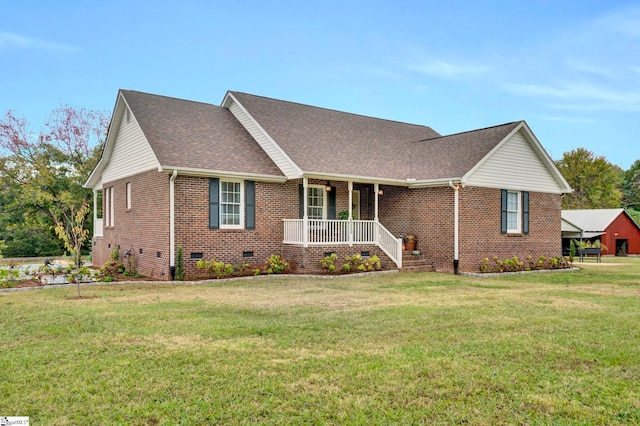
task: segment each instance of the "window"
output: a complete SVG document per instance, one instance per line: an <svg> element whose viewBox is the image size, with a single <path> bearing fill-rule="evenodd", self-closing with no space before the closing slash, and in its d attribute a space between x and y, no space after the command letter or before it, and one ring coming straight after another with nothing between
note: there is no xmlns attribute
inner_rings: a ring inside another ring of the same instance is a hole
<svg viewBox="0 0 640 426"><path fill-rule="evenodd" d="M131 209L131 184L132 183L128 182L126 184L126 209L129 210Z"/></svg>
<svg viewBox="0 0 640 426"><path fill-rule="evenodd" d="M104 204L104 226L109 227L114 227L114 194L113 187L108 187L104 189L104 194L103 198Z"/></svg>
<svg viewBox="0 0 640 426"><path fill-rule="evenodd" d="M242 186L240 182L222 181L220 183L220 223L221 227L238 227L238 228L242 227Z"/></svg>
<svg viewBox="0 0 640 426"><path fill-rule="evenodd" d="M507 191L507 232L520 232L521 228L520 223L520 192Z"/></svg>
<svg viewBox="0 0 640 426"><path fill-rule="evenodd" d="M520 233L525 234L529 234L529 192L525 191L512 191L503 189L501 192L501 233L507 233L518 234Z"/></svg>
<svg viewBox="0 0 640 426"><path fill-rule="evenodd" d="M307 189L308 197L308 207L307 214L309 219L313 219L320 220L325 219L326 215L325 203L325 199L326 191L324 186L315 186L309 185Z"/></svg>
<svg viewBox="0 0 640 426"><path fill-rule="evenodd" d="M114 227L113 226L115 225L114 216L115 211L114 200L114 186L110 187L110 226Z"/></svg>
<svg viewBox="0 0 640 426"><path fill-rule="evenodd" d="M209 227L212 229L218 229L222 228L231 229L255 229L255 199L256 181L241 181L221 180L217 178L209 178Z"/></svg>

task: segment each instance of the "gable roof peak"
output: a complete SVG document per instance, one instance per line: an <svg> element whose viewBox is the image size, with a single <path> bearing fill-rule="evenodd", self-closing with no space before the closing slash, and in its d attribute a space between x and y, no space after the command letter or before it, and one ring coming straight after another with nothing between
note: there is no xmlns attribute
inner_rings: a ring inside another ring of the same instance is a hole
<svg viewBox="0 0 640 426"><path fill-rule="evenodd" d="M170 101L178 101L182 103L189 103L219 108L219 106L212 103L205 102L188 99L180 98L172 96L156 94L146 92L127 89L119 89L119 92L124 95L125 99L129 96L147 96L152 98L169 100Z"/></svg>
<svg viewBox="0 0 640 426"><path fill-rule="evenodd" d="M357 118L376 120L389 123L395 123L403 125L415 126L427 129L429 129L435 133L431 127L425 125L405 122L361 114L340 110L333 108L324 107L307 104L299 102L284 100L266 96L252 94L244 92L230 90L227 92L237 98L238 95L261 99L267 101L271 101L289 105L293 107L309 108L311 109L344 115L348 115Z"/></svg>
<svg viewBox="0 0 640 426"><path fill-rule="evenodd" d="M442 138L453 137L472 133L486 131L503 127L507 126L520 125L521 123L525 123L524 120L516 121L481 128L479 129L475 129L449 134L428 138L417 141L415 142L423 142L435 139Z"/></svg>

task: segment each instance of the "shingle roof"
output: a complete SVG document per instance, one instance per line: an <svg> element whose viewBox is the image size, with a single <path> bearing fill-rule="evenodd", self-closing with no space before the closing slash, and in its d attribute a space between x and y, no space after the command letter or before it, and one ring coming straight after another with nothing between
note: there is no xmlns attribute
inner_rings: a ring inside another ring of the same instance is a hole
<svg viewBox="0 0 640 426"><path fill-rule="evenodd" d="M423 180L459 178L481 161L490 151L522 122L517 122L451 135L441 136L430 127L370 117L238 92L230 92L304 173L357 176L384 179L403 180L410 179ZM120 90L162 166L256 174L283 177L281 171L228 109L211 104L179 99L129 90Z"/></svg>
<svg viewBox="0 0 640 426"><path fill-rule="evenodd" d="M218 170L232 172L282 176L279 169L243 127L227 109L210 104L179 99L129 90L120 90L150 144L161 165L207 170Z"/></svg>
<svg viewBox="0 0 640 426"><path fill-rule="evenodd" d="M414 178L422 180L445 178L462 177L479 162L499 143L522 122L512 122L505 124L472 131L443 136L412 143L408 150L413 161L412 173Z"/></svg>
<svg viewBox="0 0 640 426"><path fill-rule="evenodd" d="M461 177L480 161L521 122L516 122L474 131L445 136L441 136L430 127L375 118L237 92L230 92L262 127L304 172L351 175L404 180L409 178L419 180L442 179Z"/></svg>
<svg viewBox="0 0 640 426"><path fill-rule="evenodd" d="M234 96L251 115L301 169L305 172L352 175L394 179L404 179L412 177L410 143L424 139L436 137L440 135L429 127L375 118L237 92L231 92Z"/></svg>

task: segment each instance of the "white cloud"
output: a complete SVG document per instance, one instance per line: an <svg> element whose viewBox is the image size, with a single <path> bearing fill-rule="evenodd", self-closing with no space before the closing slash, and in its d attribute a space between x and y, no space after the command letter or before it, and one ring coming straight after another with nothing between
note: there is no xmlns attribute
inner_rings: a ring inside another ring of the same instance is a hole
<svg viewBox="0 0 640 426"><path fill-rule="evenodd" d="M603 66L598 64L585 61L577 60L567 60L566 63L569 67L576 71L594 75L599 76L605 77L610 79L614 78L618 75L615 71L608 67Z"/></svg>
<svg viewBox="0 0 640 426"><path fill-rule="evenodd" d="M369 74L391 79L402 79L405 77L403 74L385 69L377 67L364 67L364 71L369 73Z"/></svg>
<svg viewBox="0 0 640 426"><path fill-rule="evenodd" d="M0 49L5 48L23 48L28 49L43 50L51 52L58 51L79 51L79 49L71 45L43 40L42 40L13 33L0 32Z"/></svg>
<svg viewBox="0 0 640 426"><path fill-rule="evenodd" d="M583 123L590 124L597 123L598 121L590 118L586 118L571 116L572 117L562 116L558 116L547 115L539 117L544 120L557 122L576 123Z"/></svg>
<svg viewBox="0 0 640 426"><path fill-rule="evenodd" d="M508 84L504 86L506 90L514 94L524 96L541 98L545 98L549 101L551 106L557 108L579 110L597 110L601 109L625 111L635 111L640 110L640 92L636 91L629 91L617 89L610 89L587 83L567 83L554 86L530 84ZM564 103L559 103L555 101L564 101Z"/></svg>
<svg viewBox="0 0 640 426"><path fill-rule="evenodd" d="M614 33L633 38L640 38L640 9L636 5L631 7L615 11L600 18L596 22L603 30Z"/></svg>
<svg viewBox="0 0 640 426"><path fill-rule="evenodd" d="M408 66L408 68L425 74L445 79L454 78L485 73L491 71L492 67L483 64L469 63L456 63L439 60L428 60L418 64Z"/></svg>

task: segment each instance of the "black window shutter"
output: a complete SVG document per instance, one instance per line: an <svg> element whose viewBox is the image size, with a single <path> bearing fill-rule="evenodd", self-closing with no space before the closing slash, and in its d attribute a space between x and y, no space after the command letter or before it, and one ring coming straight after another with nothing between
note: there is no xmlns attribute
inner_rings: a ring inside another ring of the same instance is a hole
<svg viewBox="0 0 640 426"><path fill-rule="evenodd" d="M522 199L523 203L522 207L523 211L523 234L528 234L529 232L529 192L527 191L523 191L522 194Z"/></svg>
<svg viewBox="0 0 640 426"><path fill-rule="evenodd" d="M299 184L299 217L300 219L304 218L304 188L303 184Z"/></svg>
<svg viewBox="0 0 640 426"><path fill-rule="evenodd" d="M335 187L331 187L331 191L327 194L328 196L328 203L327 218L330 219L336 219L336 189Z"/></svg>
<svg viewBox="0 0 640 426"><path fill-rule="evenodd" d="M502 188L501 193L501 233L507 233L507 190Z"/></svg>
<svg viewBox="0 0 640 426"><path fill-rule="evenodd" d="M245 181L245 225L246 229L255 229L255 181Z"/></svg>
<svg viewBox="0 0 640 426"><path fill-rule="evenodd" d="M209 181L209 228L214 229L219 229L219 178L210 178Z"/></svg>

